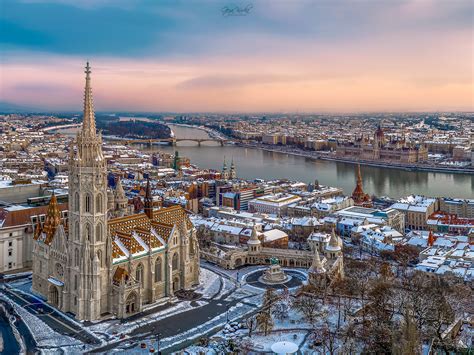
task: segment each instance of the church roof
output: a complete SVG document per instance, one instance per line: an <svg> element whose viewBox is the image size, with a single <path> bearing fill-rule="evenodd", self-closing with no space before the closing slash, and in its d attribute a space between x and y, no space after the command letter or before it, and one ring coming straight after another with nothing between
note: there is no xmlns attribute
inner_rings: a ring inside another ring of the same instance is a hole
<svg viewBox="0 0 474 355"><path fill-rule="evenodd" d="M49 245L52 243L57 227L62 223L61 216L61 211L57 202L57 197L53 194L52 196L46 212L46 218L44 223L41 227L39 220L34 235L34 239L43 241L45 244Z"/></svg>
<svg viewBox="0 0 474 355"><path fill-rule="evenodd" d="M109 234L112 238L113 259L116 261L124 260L132 255L136 255L149 252L163 247L166 245L172 232L175 227L185 223L187 229L192 229L193 226L185 210L179 206L173 206L155 211L152 220L144 213L112 219L108 223Z"/></svg>
<svg viewBox="0 0 474 355"><path fill-rule="evenodd" d="M119 285L124 278L126 282L127 281L129 277L128 271L122 267L118 267L115 272L113 276L113 282Z"/></svg>

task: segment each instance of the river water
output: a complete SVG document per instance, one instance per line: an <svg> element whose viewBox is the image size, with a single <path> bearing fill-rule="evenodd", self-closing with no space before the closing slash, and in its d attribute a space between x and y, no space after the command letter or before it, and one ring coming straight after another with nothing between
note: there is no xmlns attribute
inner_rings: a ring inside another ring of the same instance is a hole
<svg viewBox="0 0 474 355"><path fill-rule="evenodd" d="M149 152L158 151L172 152L178 150L180 155L189 157L192 163L202 168L221 169L225 156L228 166L233 158L239 177L250 179L258 178L269 179L285 178L302 181L308 183L317 179L320 184L344 188L345 193L350 194L355 186L355 165L346 163L310 159L289 154L235 146L221 146L213 142L203 143L199 148L195 142L179 142L176 147L155 145L151 147L141 146L141 150ZM388 196L396 198L413 194L422 194L428 196L441 196L467 198L474 198L474 175L413 171L361 166L364 189L367 193L379 196ZM171 125L176 138L208 138L208 132L195 128Z"/></svg>
<svg viewBox="0 0 474 355"><path fill-rule="evenodd" d="M257 178L270 179L286 178L310 183L317 179L320 184L344 188L345 194L351 194L355 186L355 165L346 163L311 159L278 152L272 152L229 145L222 147L217 143L211 142L204 142L199 148L195 142L179 142L177 146L155 145L151 147L144 145L135 145L141 150L149 153L162 151L172 153L177 149L180 155L189 157L192 163L204 168L221 169L225 157L229 166L232 158L236 166L238 176L247 179L253 179ZM395 198L406 196L410 194L418 194L436 197L474 198L474 175L418 171L409 171L379 167L362 166L363 185L365 192L379 196L389 196ZM197 128L170 125L176 138L207 138L209 133ZM65 129L63 133L70 133L78 129Z"/></svg>

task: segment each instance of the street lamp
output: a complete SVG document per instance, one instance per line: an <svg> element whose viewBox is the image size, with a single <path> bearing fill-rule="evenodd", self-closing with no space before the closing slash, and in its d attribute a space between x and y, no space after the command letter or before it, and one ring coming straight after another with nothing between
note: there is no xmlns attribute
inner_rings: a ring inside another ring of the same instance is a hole
<svg viewBox="0 0 474 355"><path fill-rule="evenodd" d="M161 333L158 333L157 336L157 351L158 355L162 354L160 352L160 341Z"/></svg>

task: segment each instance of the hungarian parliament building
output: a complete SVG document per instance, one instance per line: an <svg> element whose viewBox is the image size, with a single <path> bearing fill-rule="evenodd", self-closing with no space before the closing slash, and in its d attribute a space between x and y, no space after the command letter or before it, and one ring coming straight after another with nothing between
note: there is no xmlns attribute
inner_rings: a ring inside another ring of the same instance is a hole
<svg viewBox="0 0 474 355"><path fill-rule="evenodd" d="M338 142L335 156L342 158L354 158L358 160L371 160L406 163L419 163L428 161L428 150L425 144L408 142L404 138L396 140L387 140L380 125L374 134L372 141L369 137L364 136L357 139L353 142Z"/></svg>

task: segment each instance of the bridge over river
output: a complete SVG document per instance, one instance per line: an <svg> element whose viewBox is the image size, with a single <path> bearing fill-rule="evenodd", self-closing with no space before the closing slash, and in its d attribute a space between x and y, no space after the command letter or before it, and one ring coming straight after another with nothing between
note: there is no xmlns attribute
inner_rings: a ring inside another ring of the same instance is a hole
<svg viewBox="0 0 474 355"><path fill-rule="evenodd" d="M215 142L220 143L221 146L224 146L225 143L234 142L236 140L230 140L226 139L209 137L210 138L174 138L148 139L145 138L141 139L124 139L108 137L103 137L109 142L116 142L124 145L137 144L146 144L151 145L155 143L169 143L169 145L175 146L179 142L187 141L192 142L196 142L198 146L205 142Z"/></svg>

